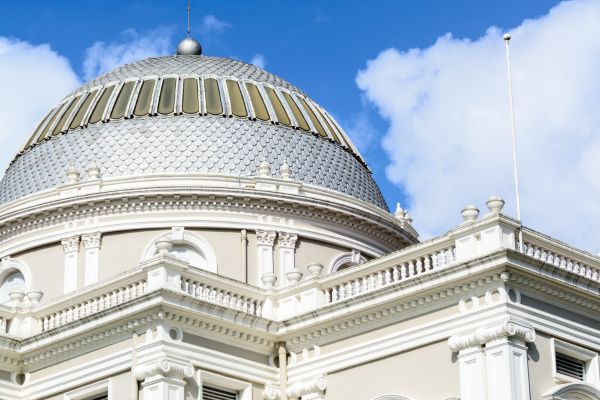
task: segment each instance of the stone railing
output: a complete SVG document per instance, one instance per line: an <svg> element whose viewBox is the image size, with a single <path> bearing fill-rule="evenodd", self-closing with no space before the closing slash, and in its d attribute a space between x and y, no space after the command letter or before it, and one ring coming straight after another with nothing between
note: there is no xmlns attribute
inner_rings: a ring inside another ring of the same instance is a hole
<svg viewBox="0 0 600 400"><path fill-rule="evenodd" d="M252 315L261 316L265 296L260 289L252 288L239 282L229 282L225 279L202 271L195 271L192 273L189 272L181 276L181 290L192 297L202 300L206 302L229 308Z"/></svg>
<svg viewBox="0 0 600 400"><path fill-rule="evenodd" d="M525 230L524 235L522 252L531 257L571 273L579 275L595 281L600 282L600 258L594 256L571 247L532 231Z"/></svg>
<svg viewBox="0 0 600 400"><path fill-rule="evenodd" d="M38 332L44 332L59 327L97 313L117 306L143 295L146 291L147 287L145 278L96 295L88 299L43 315L38 318Z"/></svg>
<svg viewBox="0 0 600 400"><path fill-rule="evenodd" d="M378 259L370 263L373 266L363 265L354 272L343 273L332 277L323 279L322 284L326 303L333 303L352 298L370 292L435 271L445 268L455 261L455 248L454 241L447 238L442 238L434 241L423 243Z"/></svg>

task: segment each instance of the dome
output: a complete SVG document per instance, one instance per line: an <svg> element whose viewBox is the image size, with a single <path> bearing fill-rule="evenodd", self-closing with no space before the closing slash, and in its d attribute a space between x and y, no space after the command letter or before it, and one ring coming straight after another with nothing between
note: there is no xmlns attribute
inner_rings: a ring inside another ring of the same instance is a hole
<svg viewBox="0 0 600 400"><path fill-rule="evenodd" d="M229 59L204 56L180 55L147 59L119 67L83 85L68 96L49 112L11 163L0 185L0 203L5 203L33 193L53 188L65 182L65 172L71 167L83 172L89 164L95 164L101 169L103 178L171 173L210 173L241 176L257 176L260 163L266 160L272 168L271 175L277 176L277 170L284 164L291 166L292 178L307 184L344 193L387 210L385 202L367 167L357 150L333 118L319 105L290 83L253 65Z"/></svg>

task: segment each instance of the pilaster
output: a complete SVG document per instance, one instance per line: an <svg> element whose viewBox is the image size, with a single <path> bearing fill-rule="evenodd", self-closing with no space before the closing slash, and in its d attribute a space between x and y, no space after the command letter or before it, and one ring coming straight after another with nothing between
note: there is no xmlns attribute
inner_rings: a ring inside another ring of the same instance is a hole
<svg viewBox="0 0 600 400"><path fill-rule="evenodd" d="M62 239L61 243L63 247L65 257L64 266L64 280L63 293L68 293L77 289L78 265L78 261L80 242L80 236L74 236L68 238Z"/></svg>
<svg viewBox="0 0 600 400"><path fill-rule="evenodd" d="M460 381L461 400L474 400L478 399L497 400L529 400L529 383L527 363L527 348L526 344L535 341L535 331L528 323L507 319L501 324L491 327L477 329L473 334L461 336L454 336L449 339L449 346L453 352L458 352Z"/></svg>
<svg viewBox="0 0 600 400"><path fill-rule="evenodd" d="M99 273L99 258L101 243L101 233L97 232L97 233L86 234L82 235L82 242L85 250L84 285L86 286L97 282Z"/></svg>
<svg viewBox="0 0 600 400"><path fill-rule="evenodd" d="M185 363L165 357L160 359L137 366L134 370L134 374L137 380L141 382L142 399L147 400L162 400L166 399L173 400L185 400L185 394L184 390L185 384L184 378L191 378L194 374L194 367L189 363Z"/></svg>
<svg viewBox="0 0 600 400"><path fill-rule="evenodd" d="M276 236L276 232L274 231L256 230L257 248L257 263L258 271L260 271L260 275L259 286L263 286L268 288L272 288L274 283L277 279L274 273L273 248Z"/></svg>
<svg viewBox="0 0 600 400"><path fill-rule="evenodd" d="M292 271L297 272L295 265L295 249L298 235L296 234L285 232L278 232L277 242L279 250L279 275L283 286L296 282L291 282L287 275L287 273Z"/></svg>

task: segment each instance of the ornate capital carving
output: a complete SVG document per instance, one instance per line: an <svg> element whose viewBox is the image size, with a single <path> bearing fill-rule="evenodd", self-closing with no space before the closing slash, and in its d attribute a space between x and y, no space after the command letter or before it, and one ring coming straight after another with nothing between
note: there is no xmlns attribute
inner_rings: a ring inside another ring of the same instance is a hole
<svg viewBox="0 0 600 400"><path fill-rule="evenodd" d="M276 236L276 232L272 231L256 230L257 243L258 245L262 245L273 246L275 241Z"/></svg>
<svg viewBox="0 0 600 400"><path fill-rule="evenodd" d="M480 346L485 344L490 341L507 337L521 340L527 343L535 341L535 331L531 325L525 322L508 319L502 324L486 328L479 328L473 334L461 336L453 336L448 339L448 344L453 353L466 348Z"/></svg>
<svg viewBox="0 0 600 400"><path fill-rule="evenodd" d="M98 233L85 234L81 237L83 245L85 249L95 248L99 248L101 244L101 233L97 232Z"/></svg>
<svg viewBox="0 0 600 400"><path fill-rule="evenodd" d="M328 382L325 373L306 380L296 382L286 389L286 394L288 398L299 398L306 395L313 394L321 394L326 390ZM267 385L263 393L264 398L268 400L277 400L281 398L281 389L273 385Z"/></svg>
<svg viewBox="0 0 600 400"><path fill-rule="evenodd" d="M277 242L280 247L291 248L295 248L296 242L298 238L298 235L296 234L285 232L280 232L282 231L278 232L278 237Z"/></svg>
<svg viewBox="0 0 600 400"><path fill-rule="evenodd" d="M178 379L191 378L195 372L192 364L179 362L167 359L168 358L163 358L151 363L135 366L134 373L137 380L142 381L151 377L158 375L170 378Z"/></svg>
<svg viewBox="0 0 600 400"><path fill-rule="evenodd" d="M73 236L73 237L62 239L61 242L63 249L65 253L79 251L79 245L80 237L78 236Z"/></svg>

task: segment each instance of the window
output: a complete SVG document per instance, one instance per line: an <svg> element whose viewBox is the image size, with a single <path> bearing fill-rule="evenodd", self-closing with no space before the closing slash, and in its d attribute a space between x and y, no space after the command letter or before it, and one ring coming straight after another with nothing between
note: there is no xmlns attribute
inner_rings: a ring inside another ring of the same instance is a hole
<svg viewBox="0 0 600 400"><path fill-rule="evenodd" d="M598 354L592 351L558 339L554 338L551 340L552 348L553 379L559 384L577 382L584 382L598 386L600 378L598 360Z"/></svg>
<svg viewBox="0 0 600 400"><path fill-rule="evenodd" d="M558 374L562 374L578 380L583 381L585 374L585 362L576 358L557 352L555 356L555 361L556 363L555 367Z"/></svg>
<svg viewBox="0 0 600 400"><path fill-rule="evenodd" d="M198 386L202 388L202 396L203 400L252 400L252 387L250 383L212 373L205 371L198 371L197 380Z"/></svg>
<svg viewBox="0 0 600 400"><path fill-rule="evenodd" d="M14 289L18 289L25 290L25 279L23 275L20 271L16 271L9 274L2 282L0 286L0 303L5 303L10 300L9 295Z"/></svg>
<svg viewBox="0 0 600 400"><path fill-rule="evenodd" d="M227 390L215 387L207 386L202 386L202 396L203 400L237 400L238 398L237 392Z"/></svg>

